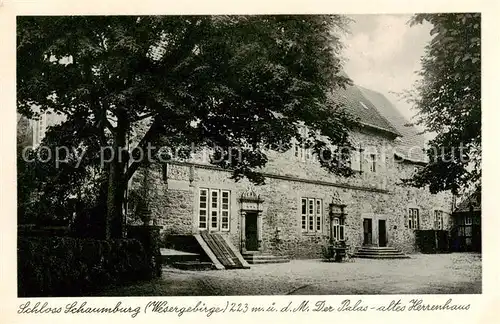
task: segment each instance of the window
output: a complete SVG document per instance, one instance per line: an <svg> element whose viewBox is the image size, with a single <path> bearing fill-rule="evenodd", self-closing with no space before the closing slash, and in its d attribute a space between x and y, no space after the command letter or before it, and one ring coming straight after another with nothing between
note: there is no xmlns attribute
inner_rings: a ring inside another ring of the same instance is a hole
<svg viewBox="0 0 500 324"><path fill-rule="evenodd" d="M356 171L360 171L362 170L361 163L361 151L358 149L356 149L351 152L351 166L352 170Z"/></svg>
<svg viewBox="0 0 500 324"><path fill-rule="evenodd" d="M369 170L372 172L376 172L376 155L374 154L370 154L369 157Z"/></svg>
<svg viewBox="0 0 500 324"><path fill-rule="evenodd" d="M310 233L322 231L322 200L313 198L301 198L301 228L302 232Z"/></svg>
<svg viewBox="0 0 500 324"><path fill-rule="evenodd" d="M206 229L207 227L207 216L208 212L207 201L208 190L206 189L200 189L199 210L199 228L202 229Z"/></svg>
<svg viewBox="0 0 500 324"><path fill-rule="evenodd" d="M221 230L226 231L230 230L229 229L229 215L230 211L229 207L230 203L229 198L229 191L221 191L222 200L221 209Z"/></svg>
<svg viewBox="0 0 500 324"><path fill-rule="evenodd" d="M205 188L200 188L199 197L199 211L198 215L199 221L199 229L209 229L213 231L229 231L230 207L230 192L226 190L211 189Z"/></svg>
<svg viewBox="0 0 500 324"><path fill-rule="evenodd" d="M333 239L336 241L344 241L345 239L345 221L343 218L339 218L337 217L333 219Z"/></svg>
<svg viewBox="0 0 500 324"><path fill-rule="evenodd" d="M314 159L314 156L311 148L305 148L305 145L300 143L296 140L295 139L293 144L294 150L294 156L297 157L302 160L309 160ZM306 127L303 126L299 128L299 130L300 136L304 139L308 139L308 131Z"/></svg>
<svg viewBox="0 0 500 324"><path fill-rule="evenodd" d="M168 165L166 164L162 164L162 180L166 182L168 179Z"/></svg>
<svg viewBox="0 0 500 324"><path fill-rule="evenodd" d="M47 127L47 114L48 113L44 112L39 114L38 119L37 119L33 121L33 146L37 146L41 144L41 142L45 136L46 131Z"/></svg>
<svg viewBox="0 0 500 324"><path fill-rule="evenodd" d="M314 208L314 199L309 199L308 210L308 231L314 231L314 221L315 217Z"/></svg>
<svg viewBox="0 0 500 324"><path fill-rule="evenodd" d="M217 190L210 190L211 203L210 207L210 228L213 229L218 229L219 213L219 191Z"/></svg>
<svg viewBox="0 0 500 324"><path fill-rule="evenodd" d="M302 230L304 230L306 229L307 207L307 199L302 198L304 199L302 199L301 220L301 226Z"/></svg>
<svg viewBox="0 0 500 324"><path fill-rule="evenodd" d="M465 225L472 225L472 217L470 216L466 216L465 219Z"/></svg>
<svg viewBox="0 0 500 324"><path fill-rule="evenodd" d="M435 228L438 230L442 230L444 227L443 212L440 210L435 210L434 213L434 220Z"/></svg>
<svg viewBox="0 0 500 324"><path fill-rule="evenodd" d="M408 228L411 229L419 229L419 209L417 208L409 208L408 219Z"/></svg>
<svg viewBox="0 0 500 324"><path fill-rule="evenodd" d="M322 210L321 205L321 200L317 199L316 202L316 231L321 231L321 213L322 215L321 210Z"/></svg>

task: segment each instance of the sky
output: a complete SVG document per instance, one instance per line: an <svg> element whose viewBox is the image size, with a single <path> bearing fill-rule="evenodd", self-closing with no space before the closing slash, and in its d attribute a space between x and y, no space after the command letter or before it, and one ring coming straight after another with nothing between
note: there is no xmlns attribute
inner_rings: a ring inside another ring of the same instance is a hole
<svg viewBox="0 0 500 324"><path fill-rule="evenodd" d="M409 105L392 92L400 93L406 89L411 89L414 82L417 78L415 71L420 70L420 58L424 53L425 46L431 39L430 32L431 28L430 24L409 26L408 22L412 15L351 15L353 21L350 26L350 33L344 40L345 48L343 54L345 61L344 69L354 83L379 92L383 94L412 122L411 118L417 112Z"/></svg>

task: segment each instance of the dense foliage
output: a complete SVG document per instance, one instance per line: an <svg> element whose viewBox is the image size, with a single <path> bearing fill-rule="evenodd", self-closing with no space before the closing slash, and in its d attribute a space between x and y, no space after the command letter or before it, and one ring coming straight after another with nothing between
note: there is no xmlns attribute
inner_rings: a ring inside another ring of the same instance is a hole
<svg viewBox="0 0 500 324"><path fill-rule="evenodd" d="M19 237L18 242L18 296L23 297L38 297L81 296L110 285L150 278L156 276L156 270L152 269L147 254L139 241L128 239L106 241L102 240L78 239L67 237Z"/></svg>
<svg viewBox="0 0 500 324"><path fill-rule="evenodd" d="M418 111L418 123L424 126L427 131L434 132L438 135L431 141L427 152L430 162L411 179L405 182L420 187L428 185L432 193L447 190L456 193L468 187L480 185L481 175L481 17L479 13L456 13L452 14L419 14L413 17L413 24L419 24L427 21L433 25L432 34L433 38L426 48L425 55L421 58L422 67L419 73L421 79L417 82L413 93L409 93L409 98Z"/></svg>
<svg viewBox="0 0 500 324"><path fill-rule="evenodd" d="M127 182L144 161L129 162L148 146L221 147L213 153L213 164L232 169L235 180L246 177L257 184L264 180L257 170L267 163L266 151L287 151L293 138L327 157L320 163L331 172L347 176L352 173L348 165L339 161L347 158L347 154L334 154L329 143L349 147L348 130L351 120L341 107L330 101L328 94L333 88L344 86L350 81L341 74L339 34L345 26L345 18L338 16L278 16L112 16L18 17L17 36L17 89L18 111L28 117L33 117L32 107L64 114L67 118L59 137L66 137L71 147L83 150L89 155L87 164L100 155L99 148L108 147L112 157L98 172L104 180L102 193L106 211L106 237L121 237L124 194ZM141 122L148 126L136 147L127 148L127 138ZM301 137L297 122L303 122L309 129L310 141ZM239 148L238 158L234 158L231 148Z"/></svg>

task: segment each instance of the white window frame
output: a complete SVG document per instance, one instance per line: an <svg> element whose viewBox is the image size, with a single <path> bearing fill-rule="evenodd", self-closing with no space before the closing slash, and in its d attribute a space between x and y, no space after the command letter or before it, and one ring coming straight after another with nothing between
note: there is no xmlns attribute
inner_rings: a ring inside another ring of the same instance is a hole
<svg viewBox="0 0 500 324"><path fill-rule="evenodd" d="M297 159L298 158L303 161L316 160L316 158L314 154L313 153L312 148L305 148L304 144L299 145L299 144L298 140L294 139L293 141L294 155ZM300 126L299 128L299 132L301 136L303 139L307 139L309 137L308 134L308 128L305 126Z"/></svg>
<svg viewBox="0 0 500 324"><path fill-rule="evenodd" d="M315 229L315 199L311 198L309 198L308 201L307 212L308 210L307 227L307 231L309 232L313 232Z"/></svg>
<svg viewBox="0 0 500 324"><path fill-rule="evenodd" d="M369 154L369 163L370 161L369 167L369 171L373 173L376 173L377 171L377 155L375 154Z"/></svg>
<svg viewBox="0 0 500 324"><path fill-rule="evenodd" d="M412 208L408 208L408 222L407 224L409 229L419 229L420 227L420 221L419 217L420 215L419 208L415 208L411 207Z"/></svg>
<svg viewBox="0 0 500 324"><path fill-rule="evenodd" d="M198 205L198 229L200 230L219 231L226 232L230 231L231 205L231 193L229 190L208 188L199 188L198 196L199 200ZM206 195L206 207L202 207L202 196L203 191ZM202 220L202 216L206 216L205 220ZM227 207L226 204L225 199L227 199ZM202 215L203 212L206 215Z"/></svg>
<svg viewBox="0 0 500 324"><path fill-rule="evenodd" d="M40 113L39 112L38 118L33 120L33 145L34 147L38 147L41 143L43 139L45 136L47 128L47 112L45 111Z"/></svg>
<svg viewBox="0 0 500 324"><path fill-rule="evenodd" d="M223 231L229 231L230 227L229 225L230 223L230 216L231 206L230 191L226 190L221 190L220 195L221 199L220 216L220 230ZM224 207L225 204L227 204L227 207ZM224 201L227 200L227 202Z"/></svg>
<svg viewBox="0 0 500 324"><path fill-rule="evenodd" d="M305 197L300 198L300 220L301 232L310 234L315 233L319 233L323 231L323 203L322 199Z"/></svg>
<svg viewBox="0 0 500 324"><path fill-rule="evenodd" d="M300 207L301 213L301 228L303 232L306 232L307 230L307 222L308 204L308 199L306 198L301 198L301 203Z"/></svg>
<svg viewBox="0 0 500 324"><path fill-rule="evenodd" d="M435 228L438 230L443 230L444 228L444 214L442 210L434 210L434 220Z"/></svg>
<svg viewBox="0 0 500 324"><path fill-rule="evenodd" d="M336 217L334 218L333 219L333 240L336 241L345 241L345 220L342 218Z"/></svg>
<svg viewBox="0 0 500 324"><path fill-rule="evenodd" d="M315 227L317 232L321 232L322 228L322 200L320 199L316 199L315 203L316 221Z"/></svg>
<svg viewBox="0 0 500 324"><path fill-rule="evenodd" d="M351 167L352 170L361 172L362 170L362 165L361 150L356 148L357 149L352 150L351 155L350 161Z"/></svg>
<svg viewBox="0 0 500 324"><path fill-rule="evenodd" d="M212 231L217 231L219 228L220 205L220 194L219 190L210 189L209 202L209 229ZM215 226L213 225L214 223L214 218L215 220ZM217 199L213 200L214 196Z"/></svg>
<svg viewBox="0 0 500 324"><path fill-rule="evenodd" d="M208 224L209 210L208 206L209 202L209 189L207 188L200 188L199 192L198 215L198 227L200 230L204 230L208 229ZM205 203L205 207L200 206L203 203ZM206 195L202 196L202 192L206 193L204 194ZM202 197L204 197L205 201L202 201ZM204 217L204 219L202 222L202 217ZM204 212L204 215L202 215L202 212Z"/></svg>

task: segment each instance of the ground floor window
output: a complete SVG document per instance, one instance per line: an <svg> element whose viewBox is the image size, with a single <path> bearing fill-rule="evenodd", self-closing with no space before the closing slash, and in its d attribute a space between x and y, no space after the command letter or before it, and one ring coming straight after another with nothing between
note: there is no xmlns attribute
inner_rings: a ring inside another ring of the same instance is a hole
<svg viewBox="0 0 500 324"><path fill-rule="evenodd" d="M337 217L333 219L333 239L336 241L344 241L345 239L345 221L343 218L339 218Z"/></svg>
<svg viewBox="0 0 500 324"><path fill-rule="evenodd" d="M301 230L306 233L321 232L323 224L322 219L322 199L310 198L301 198Z"/></svg>
<svg viewBox="0 0 500 324"><path fill-rule="evenodd" d="M209 229L213 231L229 231L230 211L230 191L224 190L204 188L200 188L199 193L199 200L198 217L199 229Z"/></svg>
<svg viewBox="0 0 500 324"><path fill-rule="evenodd" d="M419 209L417 208L409 208L408 213L408 228L411 229L419 229Z"/></svg>
<svg viewBox="0 0 500 324"><path fill-rule="evenodd" d="M434 219L435 227L437 230L441 230L444 228L443 211L439 210L435 210L434 213Z"/></svg>

